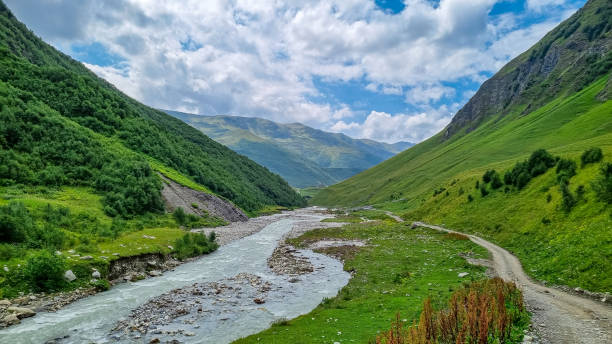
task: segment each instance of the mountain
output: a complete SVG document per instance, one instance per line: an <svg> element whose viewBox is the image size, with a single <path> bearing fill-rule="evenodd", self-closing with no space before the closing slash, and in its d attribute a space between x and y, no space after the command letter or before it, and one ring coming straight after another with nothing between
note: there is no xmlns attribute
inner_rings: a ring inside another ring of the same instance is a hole
<svg viewBox="0 0 612 344"><path fill-rule="evenodd" d="M363 139L354 139L342 134L325 132L298 123L282 124L259 118L232 116L203 116L165 110L168 113L198 129L215 140L250 158L286 179L291 185L301 188L305 187L330 185L345 179L389 158L413 145L407 142L389 144Z"/></svg>
<svg viewBox="0 0 612 344"><path fill-rule="evenodd" d="M171 168L248 211L255 211L270 205L295 206L304 204L302 200L283 179L247 158L210 139L199 131L164 113L141 104L122 93L110 84L99 78L81 64L44 43L15 18L4 4L0 3L0 94L2 98L0 140L2 166L0 179L4 185L90 185L103 195L108 213L128 215L160 209L160 183L147 162L153 160L165 167Z"/></svg>
<svg viewBox="0 0 612 344"><path fill-rule="evenodd" d="M602 187L611 180L606 163L612 161L612 51L612 3L608 0L589 0L585 6L550 32L531 48L510 62L481 86L479 90L440 133L384 162L345 181L322 190L311 200L315 204L332 206L353 206L371 204L403 214L404 218L445 224L450 227L481 233L516 253L532 276L549 282L585 287L602 291L612 289L611 269L609 262L612 245L609 238L612 221L609 201L611 188ZM603 161L581 167L582 155L591 148L602 149ZM481 178L486 171L495 169L503 184L496 189ZM540 154L530 155L540 149L546 149L559 163L558 167L548 169L552 160L539 161ZM572 173L564 174L567 166L577 166ZM517 184L516 172L521 175Z"/></svg>

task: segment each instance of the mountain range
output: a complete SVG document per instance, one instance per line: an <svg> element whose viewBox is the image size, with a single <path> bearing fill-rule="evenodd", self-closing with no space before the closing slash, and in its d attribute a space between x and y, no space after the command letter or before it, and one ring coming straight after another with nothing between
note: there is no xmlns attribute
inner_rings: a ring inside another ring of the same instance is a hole
<svg viewBox="0 0 612 344"><path fill-rule="evenodd" d="M412 146L410 142L401 142L390 144L364 139L353 139L343 134L327 132L312 128L299 123L282 124L260 118L233 116L205 116L165 110L169 114L187 123L222 144L268 168L281 176L293 186L299 188L331 185L350 177L379 163Z"/></svg>

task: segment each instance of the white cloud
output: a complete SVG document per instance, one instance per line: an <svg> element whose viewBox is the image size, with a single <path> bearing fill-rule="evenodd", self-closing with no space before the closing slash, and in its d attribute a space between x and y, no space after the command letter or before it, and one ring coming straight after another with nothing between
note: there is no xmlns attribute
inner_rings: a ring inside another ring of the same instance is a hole
<svg viewBox="0 0 612 344"><path fill-rule="evenodd" d="M396 15L377 10L373 0L306 0L302 1L194 0L177 1L137 0L76 1L60 0L7 0L8 5L40 35L62 48L72 43L100 42L112 52L126 58L126 66L87 66L134 98L154 107L170 109L183 109L204 114L231 114L263 117L282 122L300 122L324 129L344 127L365 137L391 140L401 136L412 139L427 136L443 122L429 106L454 95L454 91L441 83L466 78L481 82L487 73L494 72L511 58L526 49L558 22L558 18L524 28L517 28L516 16L508 15L491 18L488 14L496 0L441 0L436 7L428 0L405 0L406 8ZM352 126L355 115L347 105L332 100L324 102L313 82L314 77L333 82L352 81L364 82L366 90L384 94L405 95L406 101L418 106L422 113L410 115L395 115L385 121L382 112L372 111L365 122ZM558 0L528 0L533 10L556 4ZM374 123L379 126L394 126L422 130L427 134L410 134L397 128L377 128ZM78 18L78 25L71 25L69 18Z"/></svg>
<svg viewBox="0 0 612 344"><path fill-rule="evenodd" d="M565 0L527 0L527 7L532 10L537 12L541 12L542 11L548 7L565 5L567 1Z"/></svg>

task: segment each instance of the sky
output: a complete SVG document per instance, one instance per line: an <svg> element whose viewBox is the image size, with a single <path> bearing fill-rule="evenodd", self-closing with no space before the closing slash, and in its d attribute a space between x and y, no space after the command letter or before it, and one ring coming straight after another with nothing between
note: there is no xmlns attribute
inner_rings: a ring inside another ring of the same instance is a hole
<svg viewBox="0 0 612 344"><path fill-rule="evenodd" d="M152 107L205 115L232 115L260 117L283 123L299 122L323 130L343 133L355 138L366 138L391 143L399 141L419 142L439 132L478 89L481 84L509 61L527 49L584 4L585 0L254 0L4 0L15 15L40 37L74 58L130 96Z"/></svg>

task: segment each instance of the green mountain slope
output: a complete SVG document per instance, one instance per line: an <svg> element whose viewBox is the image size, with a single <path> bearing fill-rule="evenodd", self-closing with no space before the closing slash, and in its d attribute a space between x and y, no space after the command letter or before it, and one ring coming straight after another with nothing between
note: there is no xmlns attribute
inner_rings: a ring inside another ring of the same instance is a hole
<svg viewBox="0 0 612 344"><path fill-rule="evenodd" d="M231 116L201 116L172 111L165 111L200 130L215 140L252 159L285 178L292 186L299 187L330 185L345 179L389 158L411 146L411 143L403 142L389 144L368 140L350 138L345 135L321 131L298 123L288 124L281 124L258 118Z"/></svg>
<svg viewBox="0 0 612 344"><path fill-rule="evenodd" d="M596 192L595 181L603 177L599 165L612 161L612 114L611 87L612 3L604 0L591 0L578 12L549 33L536 45L512 61L482 86L478 92L441 133L354 177L323 190L312 199L315 204L348 206L372 204L403 214L408 219L426 220L481 234L516 252L531 274L543 280L605 291L612 290L611 265L612 240L611 206ZM483 192L475 189L475 184L488 169L496 169L502 177L517 162L527 159L533 151L544 148L554 155L578 163L582 153L593 146L603 149L603 162L577 169L576 175L568 179L569 187L564 189L553 170L535 177L521 189L509 184L495 191L488 184ZM569 211L564 209L568 191L577 203Z"/></svg>
<svg viewBox="0 0 612 344"><path fill-rule="evenodd" d="M97 77L82 65L54 49L40 40L13 16L4 4L0 4L0 81L6 99L2 104L2 154L9 160L17 160L27 176L16 177L9 171L0 176L7 183L13 182L27 184L41 183L41 170L48 170L49 174L56 174L54 184L94 185L98 191L105 192L106 205L120 213L136 213L159 209L158 194L159 184L150 173L146 162L133 162L149 156L191 178L216 193L229 199L247 211L254 211L269 205L295 206L304 202L284 180L251 160L234 152L210 139L197 130L162 112L145 106L128 97ZM149 185L145 192L135 192L139 196L129 197L130 188L140 188L129 180L121 178L125 173L140 176L143 170ZM108 139L137 153L138 159L124 159L110 153L104 139ZM142 204L132 207L122 200L131 199ZM115 178L112 182L103 182L104 176ZM144 200L144 194L151 195L152 200Z"/></svg>

